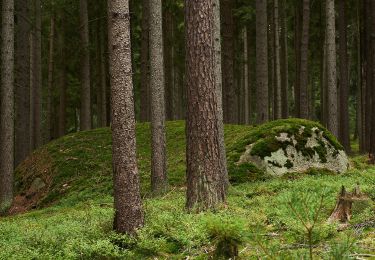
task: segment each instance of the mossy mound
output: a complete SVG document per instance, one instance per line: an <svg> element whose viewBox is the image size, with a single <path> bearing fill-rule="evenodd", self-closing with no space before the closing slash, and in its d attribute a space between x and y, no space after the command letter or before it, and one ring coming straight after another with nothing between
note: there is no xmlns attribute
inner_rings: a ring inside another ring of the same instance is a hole
<svg viewBox="0 0 375 260"><path fill-rule="evenodd" d="M286 173L295 172L304 172L312 168L325 169L335 172L341 173L347 171L349 164L349 160L344 151L342 146L332 134L320 124L316 122L300 119L287 119L285 120L278 120L261 125L250 130L248 135L228 150L228 155L232 163L235 164L230 167L237 167L238 169L249 168L254 172L254 166L260 170L265 170L268 174L280 176Z"/></svg>

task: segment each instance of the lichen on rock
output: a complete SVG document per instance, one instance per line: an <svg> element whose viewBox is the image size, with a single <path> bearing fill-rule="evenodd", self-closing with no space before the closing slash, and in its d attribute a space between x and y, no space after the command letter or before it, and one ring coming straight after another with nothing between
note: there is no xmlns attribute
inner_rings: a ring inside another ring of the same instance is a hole
<svg viewBox="0 0 375 260"><path fill-rule="evenodd" d="M232 161L236 166L251 164L271 175L276 176L280 176L286 173L295 172L305 172L312 168L323 169L338 173L342 173L348 170L349 166L349 160L341 145L333 135L326 129L318 123L306 120L298 119L288 119L286 120L279 120L261 125L252 129L247 137L236 144L228 153Z"/></svg>

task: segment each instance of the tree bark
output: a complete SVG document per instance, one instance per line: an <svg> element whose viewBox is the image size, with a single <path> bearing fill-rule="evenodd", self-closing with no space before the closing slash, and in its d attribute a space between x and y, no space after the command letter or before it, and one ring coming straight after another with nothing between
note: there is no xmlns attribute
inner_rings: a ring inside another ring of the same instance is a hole
<svg viewBox="0 0 375 260"><path fill-rule="evenodd" d="M91 97L90 74L90 63L89 40L89 28L88 19L87 0L80 0L80 34L82 47L81 82L81 99L80 122L80 130L83 131L91 129L92 125L91 120Z"/></svg>
<svg viewBox="0 0 375 260"><path fill-rule="evenodd" d="M284 119L289 117L289 113L288 90L288 84L289 79L288 72L288 51L287 36L288 32L287 27L287 22L286 5L285 0L280 0L280 17L281 33L280 31L281 36L280 47L281 47L280 51L281 51L280 55L281 69L280 67L281 75L281 115Z"/></svg>
<svg viewBox="0 0 375 260"><path fill-rule="evenodd" d="M282 110L281 95L281 79L280 58L280 36L279 15L279 0L274 0L274 8L273 12L274 24L274 64L274 74L275 80L274 91L275 91L274 95L275 101L274 110L274 118L277 119L281 119L282 115L281 114Z"/></svg>
<svg viewBox="0 0 375 260"><path fill-rule="evenodd" d="M339 112L340 122L340 134L339 136L341 144L342 144L347 152L350 152L350 147L349 124L349 105L348 101L349 97L349 78L348 71L349 73L348 63L347 40L347 25L345 1L338 1L338 9L339 17L338 21L339 39L339 44L340 62L339 66L340 72L340 82L339 90L340 96L340 107Z"/></svg>
<svg viewBox="0 0 375 260"><path fill-rule="evenodd" d="M66 45L65 36L65 16L62 10L59 14L60 21L59 28L58 40L59 56L59 62L60 64L58 68L59 79L58 83L59 89L59 106L58 119L59 117L58 126L58 136L60 137L66 135L66 114L67 92L66 72L65 53L65 43Z"/></svg>
<svg viewBox="0 0 375 260"><path fill-rule="evenodd" d="M248 59L249 55L248 54L248 31L246 27L243 30L243 34L244 42L243 40L244 50L243 54L244 60L244 67L243 65L244 73L244 122L246 125L250 124L250 99L249 78L249 68L248 63L250 62Z"/></svg>
<svg viewBox="0 0 375 260"><path fill-rule="evenodd" d="M338 109L337 94L336 63L336 58L335 25L335 11L334 0L326 0L326 17L327 25L326 23L327 46L327 70L328 106L328 129L338 138Z"/></svg>
<svg viewBox="0 0 375 260"><path fill-rule="evenodd" d="M261 0L256 0L256 77L257 107L256 106L257 114L257 123L260 124L269 121L268 92L268 52L267 47L268 43L267 38L267 1Z"/></svg>
<svg viewBox="0 0 375 260"><path fill-rule="evenodd" d="M140 186L137 163L136 150L135 118L133 96L132 72L131 51L130 28L129 0L112 0L108 2L109 8L108 12L109 24L109 41L111 88L112 112L113 163L114 179L114 201L115 209L114 228L118 233L134 234L138 228L142 227L144 222L144 216L140 194Z"/></svg>
<svg viewBox="0 0 375 260"><path fill-rule="evenodd" d="M294 94L294 117L300 117L300 85L300 69L301 47L301 14L301 3L298 1L295 7L295 20L294 37L295 59L295 73Z"/></svg>
<svg viewBox="0 0 375 260"><path fill-rule="evenodd" d="M0 214L5 212L11 205L13 198L13 187L14 151L14 0L2 0L2 27L1 64L2 71L1 80L0 112L1 114L0 129L0 150L1 154L0 159Z"/></svg>
<svg viewBox="0 0 375 260"><path fill-rule="evenodd" d="M215 85L214 56L215 51L213 42L214 38L214 18L213 1L185 0L186 52L186 78L188 103L187 124L187 148L186 152L187 158L187 200L186 205L187 209L199 211L215 208L221 203L226 201L226 190L227 182L223 173L220 149L221 145L219 135L219 120L217 90Z"/></svg>
<svg viewBox="0 0 375 260"><path fill-rule="evenodd" d="M55 27L55 19L54 14L53 12L50 18L50 25L49 46L49 50L48 71L48 84L47 91L46 112L46 122L45 124L46 128L45 135L45 139L47 143L51 141L51 137L53 134L53 114L52 109L53 105L52 100L52 92L54 76L54 49Z"/></svg>
<svg viewBox="0 0 375 260"><path fill-rule="evenodd" d="M163 44L162 17L162 4L161 0L151 0L150 3L150 77L151 99L151 109L152 153L152 160L151 183L153 193L157 194L165 192L168 187L168 183L166 171L166 144L165 121L165 101L164 96L165 80L164 67Z"/></svg>
<svg viewBox="0 0 375 260"><path fill-rule="evenodd" d="M140 66L141 71L140 94L140 121L143 122L150 121L150 101L149 70L149 30L150 26L149 21L149 0L142 0L142 9L141 32L141 53L140 51L141 59L141 68Z"/></svg>
<svg viewBox="0 0 375 260"><path fill-rule="evenodd" d="M237 123L238 119L237 111L236 94L234 80L234 38L235 40L234 31L234 19L233 15L234 5L233 7L234 0L221 0L221 23L222 28L221 32L222 34L222 59L223 83L222 89L223 93L223 102L224 122L229 123Z"/></svg>
<svg viewBox="0 0 375 260"><path fill-rule="evenodd" d="M30 40L29 40L31 28L29 20L30 18L30 13L29 6L22 1L19 0L15 2L16 6L17 27L16 34L15 71L16 75L15 80L16 80L15 89L15 110L16 114L15 125L15 166L16 166L27 157L30 151Z"/></svg>

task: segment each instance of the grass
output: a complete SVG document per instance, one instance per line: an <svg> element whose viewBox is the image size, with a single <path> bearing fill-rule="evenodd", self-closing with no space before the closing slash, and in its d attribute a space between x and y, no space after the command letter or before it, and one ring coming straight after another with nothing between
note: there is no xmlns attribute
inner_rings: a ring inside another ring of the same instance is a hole
<svg viewBox="0 0 375 260"><path fill-rule="evenodd" d="M171 185L171 191L159 198L149 197L150 147L149 124L137 124L137 146L143 198L146 216L146 226L140 230L137 238L117 235L111 231L113 214L111 151L110 130L102 129L68 135L38 150L17 169L17 189L19 193L24 192L32 180L39 177L48 182L49 191L38 205L38 209L21 215L0 218L0 259L184 259L188 256L192 259L217 258L223 243L238 248L239 257L243 259L294 259L308 256L307 239L302 226L288 206L292 201L296 206L308 203L307 214L316 210L316 202L323 196L323 201L317 224L312 235L315 258L333 259L338 256L348 256L354 252L372 254L375 250L375 231L363 224L363 229L350 228L338 233L335 226L325 223L335 204L336 196L342 184L351 189L359 182L363 191L370 195L371 200L353 207L352 225L367 223L374 218L375 182L375 168L366 166L363 157L353 158L354 169L343 175L334 175L319 171L273 179L264 177L261 172L244 170L241 174L230 168L232 185L229 190L228 205L214 212L190 214L184 210L185 198L185 141L184 122L167 123L168 174ZM225 136L230 166L232 162L230 156L242 140L248 135L252 128L241 126L225 126Z"/></svg>

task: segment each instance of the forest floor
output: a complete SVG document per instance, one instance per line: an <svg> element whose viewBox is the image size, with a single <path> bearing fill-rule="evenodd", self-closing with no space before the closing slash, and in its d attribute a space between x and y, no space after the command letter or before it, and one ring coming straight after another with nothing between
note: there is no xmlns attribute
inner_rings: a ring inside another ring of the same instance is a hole
<svg viewBox="0 0 375 260"><path fill-rule="evenodd" d="M138 158L146 220L145 227L139 231L137 239L115 234L112 230L113 209L111 151L111 137L109 129L100 129L68 135L52 142L33 153L16 171L17 200L12 209L14 215L0 218L0 259L202 259L215 258L216 249L228 244L238 246L240 259L307 259L309 254L309 243L304 225L316 221L313 230L311 245L315 259L375 259L375 167L367 166L365 156L351 157L352 168L349 172L339 175L313 170L306 174L294 174L275 179L256 177L247 179L235 177L235 173L230 173L232 185L229 190L227 206L212 212L191 214L184 211L185 197L185 131L183 121L167 123L168 174L171 190L162 197L154 198L149 194L150 150L150 134L149 124L137 124ZM327 224L327 220L335 205L338 192L342 185L352 190L356 184L360 184L361 190L369 196L369 200L354 204L350 226L338 233L336 225ZM250 127L229 125L224 129L227 150L248 133Z"/></svg>

